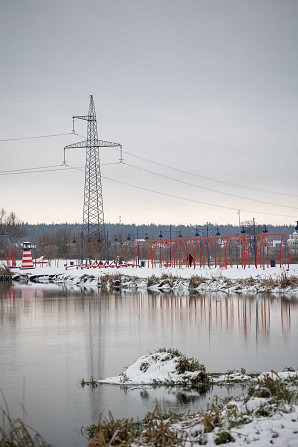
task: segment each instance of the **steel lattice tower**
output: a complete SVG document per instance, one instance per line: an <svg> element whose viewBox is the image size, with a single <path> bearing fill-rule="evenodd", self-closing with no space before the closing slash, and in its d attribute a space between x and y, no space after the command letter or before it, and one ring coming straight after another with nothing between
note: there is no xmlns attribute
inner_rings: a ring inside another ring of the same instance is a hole
<svg viewBox="0 0 298 447"><path fill-rule="evenodd" d="M88 115L86 116L73 116L73 119L81 119L87 121L87 140L66 146L65 149L80 148L86 148L85 178L84 191L83 222L82 233L85 240L89 240L91 235L95 234L99 240L103 239L105 234L104 223L103 197L102 188L99 151L100 147L121 147L120 143L116 143L100 140L98 138L96 113L92 94L91 94Z"/></svg>

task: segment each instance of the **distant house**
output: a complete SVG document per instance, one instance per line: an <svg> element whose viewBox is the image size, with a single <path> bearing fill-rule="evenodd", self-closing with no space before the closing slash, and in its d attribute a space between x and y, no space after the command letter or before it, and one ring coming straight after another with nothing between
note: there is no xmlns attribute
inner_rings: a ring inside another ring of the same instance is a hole
<svg viewBox="0 0 298 447"><path fill-rule="evenodd" d="M298 233L295 229L294 232L291 234L290 235L288 240L288 244L290 251L294 251L298 250Z"/></svg>

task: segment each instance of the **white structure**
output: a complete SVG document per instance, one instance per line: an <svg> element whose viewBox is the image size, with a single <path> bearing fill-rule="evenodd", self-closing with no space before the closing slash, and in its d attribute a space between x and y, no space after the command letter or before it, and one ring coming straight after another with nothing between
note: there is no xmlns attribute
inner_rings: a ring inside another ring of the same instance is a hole
<svg viewBox="0 0 298 447"><path fill-rule="evenodd" d="M294 234L290 234L289 238L287 242L288 242L289 248L291 250L297 250L298 248L298 233L295 227L295 229L293 233Z"/></svg>

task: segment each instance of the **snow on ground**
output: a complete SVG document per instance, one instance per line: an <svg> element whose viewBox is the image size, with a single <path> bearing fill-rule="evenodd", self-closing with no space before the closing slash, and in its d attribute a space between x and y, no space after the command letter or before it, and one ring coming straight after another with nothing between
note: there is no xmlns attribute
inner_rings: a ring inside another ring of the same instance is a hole
<svg viewBox="0 0 298 447"><path fill-rule="evenodd" d="M68 269L66 270L65 265L66 261L62 260L50 261L51 266L38 266L33 269L13 269L14 272L18 273L36 275L53 275L62 274L69 277L73 277L87 275L92 275L98 277L107 274L112 275L117 273L123 275L140 278L147 278L153 275L160 277L164 274L172 275L184 279L188 279L195 274L207 278L218 278L222 276L229 279L254 278L258 276L262 278L266 277L279 278L282 274L286 273L290 276L298 276L298 264L290 264L289 269L288 266L265 267L265 269L259 267L251 266L244 269L240 266L237 270L236 266L225 268L216 267L207 268L194 267L189 268L185 266L181 267L156 268L147 266L143 267L134 267L130 266L117 268L113 267L101 268L78 268L70 266L70 262L68 260Z"/></svg>
<svg viewBox="0 0 298 447"><path fill-rule="evenodd" d="M250 444L256 447L262 447L273 445L280 447L298 447L298 420L297 387L298 371L286 371L277 373L272 371L267 373L247 375L239 373L228 373L220 375L209 375L212 382L230 383L234 379L238 381L250 381L251 387L245 395L223 399L215 399L205 412L199 411L194 414L183 414L178 421L172 421L171 417L163 421L168 424L168 428L177 438L185 440L180 445L191 446L205 445L210 446L226 443L218 440L228 437L233 446L246 446ZM205 368L194 359L188 359L176 350L166 350L162 349L152 354L142 356L119 376L107 378L98 382L111 384L148 386L148 384L157 385L188 385L191 377L194 377L195 371L189 374L179 373L177 365L180 359L184 365L188 360L188 365L195 364L200 371ZM154 416L154 411L151 417L159 417L158 413ZM189 388L195 390L199 388Z"/></svg>
<svg viewBox="0 0 298 447"><path fill-rule="evenodd" d="M125 385L146 385L150 384L187 385L191 385L192 382L200 379L200 372L205 371L205 367L199 363L197 359L189 359L182 355L179 351L172 349L163 349L155 352L144 355L139 358L122 373L117 376L99 380L98 383ZM218 384L234 382L257 381L264 380L265 377L269 377L274 380L284 380L298 377L298 371L268 372L264 372L258 375L257 374L249 375L236 371L223 374L213 373L215 374L208 374L211 383Z"/></svg>
<svg viewBox="0 0 298 447"><path fill-rule="evenodd" d="M182 364L179 371L179 364L187 359L180 353L178 351L169 349L142 356L138 359L122 373L118 376L97 381L100 383L121 384L131 385L146 384L163 384L174 385L181 384L188 385L200 379L200 374L206 369L197 362L195 365L193 358L188 362L188 366L192 360L193 371L185 371Z"/></svg>
<svg viewBox="0 0 298 447"><path fill-rule="evenodd" d="M279 294L298 295L298 264L290 264L290 266L258 268L251 266L244 269L240 267L216 268L189 268L185 266L181 268L138 267L134 266L122 267L89 268L70 265L70 261L55 260L51 261L51 265L38 266L33 269L13 269L14 275L33 277L38 282L46 282L49 278L57 283L77 286L103 286L107 288L117 286L124 290L171 290L184 293L193 290L200 292L249 293L269 292Z"/></svg>
<svg viewBox="0 0 298 447"><path fill-rule="evenodd" d="M298 406L294 405L291 412L286 412L280 411L276 413L271 417L252 417L252 421L229 430L234 440L230 445L237 447L250 445L254 447L264 447L272 445L276 447L298 447ZM207 443L205 444L207 447L216 445L215 440L220 432L219 430L212 433L208 433L206 436Z"/></svg>

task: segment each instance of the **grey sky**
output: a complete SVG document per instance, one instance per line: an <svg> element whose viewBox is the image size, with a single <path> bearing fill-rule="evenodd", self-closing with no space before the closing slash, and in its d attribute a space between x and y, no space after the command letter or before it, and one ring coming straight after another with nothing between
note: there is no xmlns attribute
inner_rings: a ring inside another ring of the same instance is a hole
<svg viewBox="0 0 298 447"><path fill-rule="evenodd" d="M94 95L100 138L122 143L124 151L225 182L290 194L297 194L297 85L298 1L179 1L175 0L143 1L121 0L91 1L8 1L0 0L0 118L0 139L34 136L70 132L72 128L72 115L87 114L90 94ZM105 220L117 223L120 215L123 222L148 223L201 224L207 221L222 223L238 223L237 209L241 209L241 220L256 218L257 222L292 223L298 215L297 198L259 192L215 182L166 169L125 155L124 160L131 164L210 189L267 202L282 204L294 209L253 202L172 181L122 165L104 165L119 160L116 151L104 149L101 154L103 176L166 193L234 209L219 208L158 195L103 179ZM78 170L0 176L2 208L15 211L22 220L32 222L73 222L82 220L84 173ZM0 142L1 171L58 164L62 162L64 145L84 139L70 135L45 139ZM84 151L72 151L67 154L68 163L74 166L84 167ZM83 136L86 132L85 122L78 122L76 128ZM288 216L259 215L257 211Z"/></svg>

